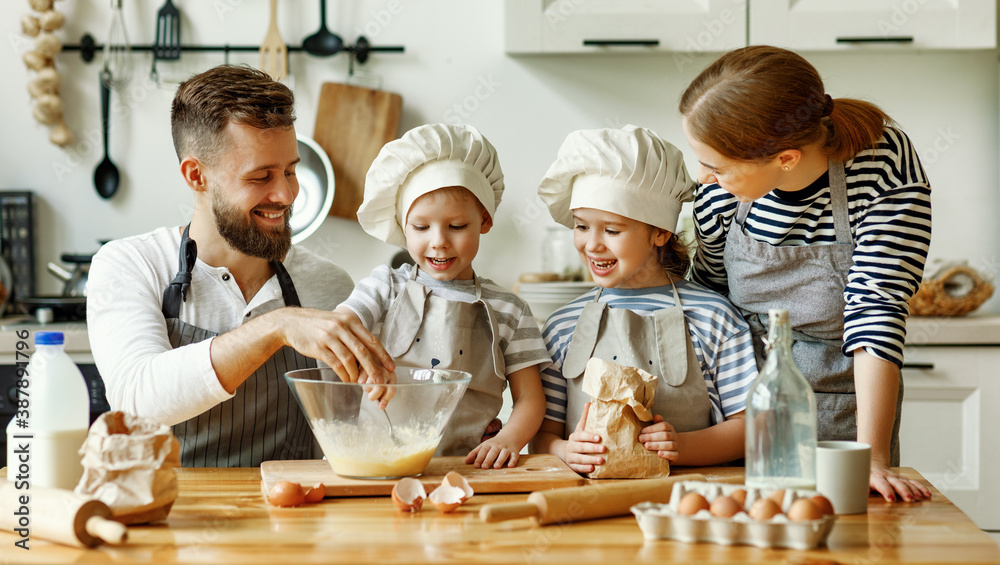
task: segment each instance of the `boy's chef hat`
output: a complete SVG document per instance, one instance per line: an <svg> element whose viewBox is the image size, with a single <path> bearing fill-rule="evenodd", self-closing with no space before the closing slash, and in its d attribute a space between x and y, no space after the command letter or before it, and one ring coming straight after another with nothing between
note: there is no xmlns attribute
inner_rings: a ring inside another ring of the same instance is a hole
<svg viewBox="0 0 1000 565"><path fill-rule="evenodd" d="M440 188L456 186L464 187L474 194L492 218L501 199L504 188L503 175L495 148L476 128L467 125L428 124L409 130L399 139L387 143L381 150L368 171L365 183L364 200L357 213L359 223L369 234L390 244L405 246L405 237L402 227L412 203L422 195Z"/></svg>
<svg viewBox="0 0 1000 565"><path fill-rule="evenodd" d="M592 208L610 212L669 231L674 233L682 203L693 199L696 183L688 176L681 151L648 129L628 125L624 127L574 131L569 134L560 148L556 159L540 183L538 193L555 221L571 228L574 224L571 210L578 208Z"/></svg>

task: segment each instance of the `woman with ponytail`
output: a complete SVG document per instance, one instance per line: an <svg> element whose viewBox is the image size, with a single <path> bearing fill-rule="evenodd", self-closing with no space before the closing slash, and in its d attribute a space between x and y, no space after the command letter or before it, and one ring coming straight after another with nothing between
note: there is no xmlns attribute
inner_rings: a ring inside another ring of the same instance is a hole
<svg viewBox="0 0 1000 565"><path fill-rule="evenodd" d="M895 474L889 467L899 465L898 435L903 387L900 375L909 300L921 281L931 233L930 186L910 140L881 109L866 101L830 97L816 69L798 54L776 47L752 46L727 53L706 68L682 94L680 106L685 134L700 164L694 212L698 245L693 261L691 278L730 297L751 326L758 363L762 365L768 308L788 309L793 327L795 362L816 391L819 440L856 440L872 445L870 487L888 500L919 500L931 496L925 486Z"/></svg>

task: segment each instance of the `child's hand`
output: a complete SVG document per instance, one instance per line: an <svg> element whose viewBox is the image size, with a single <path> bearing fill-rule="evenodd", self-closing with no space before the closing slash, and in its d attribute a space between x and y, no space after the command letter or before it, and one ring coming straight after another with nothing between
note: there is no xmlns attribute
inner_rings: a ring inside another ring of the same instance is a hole
<svg viewBox="0 0 1000 565"><path fill-rule="evenodd" d="M396 387L384 385L396 383L396 376L394 372L388 373L385 379L378 376L371 376L366 372L362 372L359 376L358 383L365 385L363 389L370 400L378 402L380 408L384 410L396 391Z"/></svg>
<svg viewBox="0 0 1000 565"><path fill-rule="evenodd" d="M465 463L484 469L495 468L502 468L506 462L508 467L515 467L519 458L519 452L523 445L519 446L498 435L483 442L471 451L465 459Z"/></svg>
<svg viewBox="0 0 1000 565"><path fill-rule="evenodd" d="M678 435L671 424L665 421L661 416L655 415L653 421L653 425L645 427L641 430L637 440L648 450L656 452L658 456L672 462L676 461L679 456L679 448Z"/></svg>
<svg viewBox="0 0 1000 565"><path fill-rule="evenodd" d="M605 462L603 457L594 454L604 453L606 448L601 442L601 436L584 430L591 402L585 404L581 418L574 431L569 437L565 445L565 455L564 460L569 467L578 473L583 474L593 472L596 466Z"/></svg>

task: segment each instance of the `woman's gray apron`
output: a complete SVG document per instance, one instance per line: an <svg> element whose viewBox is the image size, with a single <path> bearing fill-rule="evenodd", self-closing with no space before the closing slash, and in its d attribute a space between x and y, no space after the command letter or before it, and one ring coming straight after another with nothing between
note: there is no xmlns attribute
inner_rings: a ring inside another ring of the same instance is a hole
<svg viewBox="0 0 1000 565"><path fill-rule="evenodd" d="M317 367L316 362L286 346L275 353L237 388L234 397L193 418L172 427L181 444L181 464L185 467L254 467L268 460L311 459L316 452L315 441L307 423L284 378L284 373L291 370ZM163 310L171 345L176 348L208 339L219 334L183 322L178 318L181 304L190 288L197 252L196 243L189 238L187 226L181 238L178 273L163 293ZM275 261L270 264L276 272L286 306L301 306L291 278L281 263Z"/></svg>
<svg viewBox="0 0 1000 565"><path fill-rule="evenodd" d="M849 221L849 209L843 164L831 162L829 168L831 203L837 242L831 245L773 246L745 235L743 225L752 203L740 203L728 234L724 254L724 264L728 278L729 298L740 309L751 328L758 368L762 367L766 356L762 339L768 332L768 310L772 308L787 309L793 330L793 359L816 393L818 440L855 440L857 435L857 402L855 394L853 358L842 354L845 304L844 294L853 260L855 244ZM899 466L898 435L904 384L900 380L891 444L891 465Z"/></svg>
<svg viewBox="0 0 1000 565"><path fill-rule="evenodd" d="M418 269L415 265L403 290L388 311L378 337L398 366L468 371L473 376L470 384L447 426L435 455L442 456L465 455L481 443L481 438L487 426L497 415L502 405L502 395L506 385L504 357L500 349L497 315L481 295L482 291L479 279L475 278L475 302L469 303L448 300L431 295L431 289L415 280Z"/></svg>
<svg viewBox="0 0 1000 565"><path fill-rule="evenodd" d="M679 432L703 429L712 425L711 405L703 375L690 336L680 298L675 286L671 284L675 303L674 307L661 309L646 317L624 308L612 308L599 300L602 290L598 291L593 301L585 305L573 333L561 371L566 380L567 412L565 438L573 432L582 415L584 404L592 399L582 391L582 378L587 362L593 357L623 365L640 368L658 377L651 413L661 416Z"/></svg>

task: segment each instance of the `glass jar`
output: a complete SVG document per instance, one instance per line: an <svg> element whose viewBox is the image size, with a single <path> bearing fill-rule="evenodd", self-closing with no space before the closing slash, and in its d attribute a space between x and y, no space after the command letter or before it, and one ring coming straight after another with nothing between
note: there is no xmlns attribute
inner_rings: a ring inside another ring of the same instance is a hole
<svg viewBox="0 0 1000 565"><path fill-rule="evenodd" d="M547 227L545 236L542 242L542 271L558 274L561 280L570 281L578 281L583 280L583 265L573 241L573 231L561 225Z"/></svg>
<svg viewBox="0 0 1000 565"><path fill-rule="evenodd" d="M769 313L769 334L767 340L768 352L766 361L748 394L745 423L745 454L746 470L745 483L747 487L815 489L815 457L817 438L817 412L815 396L811 386L796 366L792 356L792 335L787 310L771 309Z"/></svg>

